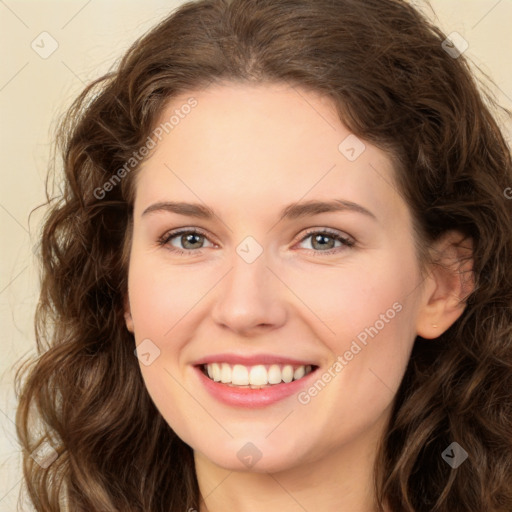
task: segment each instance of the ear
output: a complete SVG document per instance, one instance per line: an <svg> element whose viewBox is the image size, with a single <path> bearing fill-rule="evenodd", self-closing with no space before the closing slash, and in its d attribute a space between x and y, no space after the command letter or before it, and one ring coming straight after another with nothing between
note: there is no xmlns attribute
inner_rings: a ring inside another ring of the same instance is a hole
<svg viewBox="0 0 512 512"><path fill-rule="evenodd" d="M133 320L131 315L131 311L129 301L128 295L126 295L124 301L124 315L126 326L129 332L134 333L134 325Z"/></svg>
<svg viewBox="0 0 512 512"><path fill-rule="evenodd" d="M475 283L473 269L473 240L457 231L452 230L445 233L431 248L434 263L429 266L429 274L426 280L416 326L417 334L423 338L430 339L436 338L450 327L460 316L466 307L465 300L474 291Z"/></svg>

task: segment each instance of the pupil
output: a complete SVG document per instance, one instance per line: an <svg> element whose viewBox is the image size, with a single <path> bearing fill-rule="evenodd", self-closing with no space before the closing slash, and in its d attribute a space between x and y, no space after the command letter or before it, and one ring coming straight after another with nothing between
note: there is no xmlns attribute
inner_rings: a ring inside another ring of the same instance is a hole
<svg viewBox="0 0 512 512"><path fill-rule="evenodd" d="M321 234L314 236L314 241L317 242L321 242L321 240L330 239L331 241L333 240L330 236L326 236ZM321 246L325 248L327 244L325 243L320 243Z"/></svg>
<svg viewBox="0 0 512 512"><path fill-rule="evenodd" d="M191 241L194 238L198 239L200 235L194 234L189 234L184 236L185 241L184 246L186 246L186 244L190 242L193 244L195 242Z"/></svg>

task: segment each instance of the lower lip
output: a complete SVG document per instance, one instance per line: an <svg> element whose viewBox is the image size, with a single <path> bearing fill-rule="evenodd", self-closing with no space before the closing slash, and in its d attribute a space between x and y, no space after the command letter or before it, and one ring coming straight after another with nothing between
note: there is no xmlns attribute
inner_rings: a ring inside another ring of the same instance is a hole
<svg viewBox="0 0 512 512"><path fill-rule="evenodd" d="M255 408L268 406L287 398L301 391L311 380L316 372L317 368L306 376L298 380L287 383L276 384L266 388L255 389L230 386L222 383L213 381L204 374L201 368L196 366L194 368L203 384L211 395L222 403L232 406L251 408Z"/></svg>

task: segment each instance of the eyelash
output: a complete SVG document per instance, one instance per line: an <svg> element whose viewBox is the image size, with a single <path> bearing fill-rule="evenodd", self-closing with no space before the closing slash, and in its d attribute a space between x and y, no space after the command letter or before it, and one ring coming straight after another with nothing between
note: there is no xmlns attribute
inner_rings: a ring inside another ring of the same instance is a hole
<svg viewBox="0 0 512 512"><path fill-rule="evenodd" d="M195 254L199 255L202 254L200 249L183 250L169 245L170 240L180 235L189 234L198 235L208 239L206 234L196 229L179 229L181 230L171 231L166 233L159 238L157 242L159 246L166 246L168 250L180 256ZM347 248L351 248L355 246L355 241L343 236L338 232L327 228L319 230L317 229L309 229L306 233L297 243L303 242L313 234L319 234L326 235L339 241ZM320 251L312 249L308 250L314 255L331 255L337 253L341 246L330 250Z"/></svg>

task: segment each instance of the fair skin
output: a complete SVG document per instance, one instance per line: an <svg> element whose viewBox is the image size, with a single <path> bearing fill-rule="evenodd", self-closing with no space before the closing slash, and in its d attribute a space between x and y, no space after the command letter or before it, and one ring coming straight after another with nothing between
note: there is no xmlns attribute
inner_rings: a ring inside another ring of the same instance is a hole
<svg viewBox="0 0 512 512"><path fill-rule="evenodd" d="M426 278L421 276L409 210L394 186L393 165L388 155L368 142L359 157L351 162L337 147L351 132L339 121L329 100L310 92L281 85L222 84L174 98L162 114L163 122L192 95L199 104L162 139L137 174L126 317L127 328L134 333L136 346L147 339L161 351L151 364L139 366L150 396L166 421L183 441L193 448L201 497L200 512L261 511L262 502L268 511L368 512L375 509L371 476L378 443L386 428L395 394L405 371L415 337L434 338L450 327L464 309L457 299L468 292L459 278L433 267ZM308 386L272 404L253 408L224 403L206 389L193 365L199 359L220 353L247 356L267 354L310 362L318 368ZM373 216L348 209L279 220L281 210L294 201L348 200L369 210ZM142 214L152 204L171 201L206 204L216 214L209 219L162 210ZM377 330L351 359L344 357L343 370L332 372L333 364L370 325ZM251 264L237 252L237 247L250 235L263 251ZM178 228L196 228L202 232L187 244L187 236L178 235L159 246L158 237ZM452 244L461 237L452 231L436 246L440 253L456 259L459 255ZM262 456L251 468L237 454L247 443ZM331 380L316 394L307 391L331 369ZM336 240L336 233L356 242L352 248ZM326 237L323 245L307 232L310 228ZM172 248L188 252L179 256Z"/></svg>

